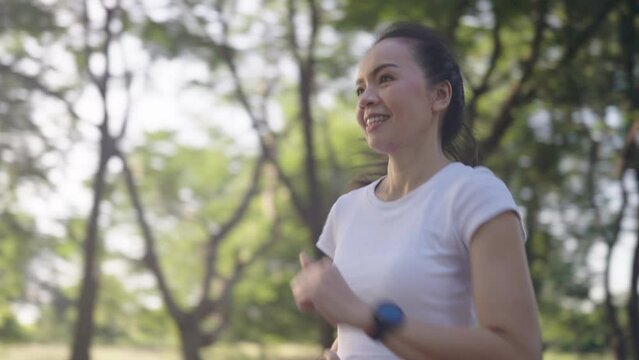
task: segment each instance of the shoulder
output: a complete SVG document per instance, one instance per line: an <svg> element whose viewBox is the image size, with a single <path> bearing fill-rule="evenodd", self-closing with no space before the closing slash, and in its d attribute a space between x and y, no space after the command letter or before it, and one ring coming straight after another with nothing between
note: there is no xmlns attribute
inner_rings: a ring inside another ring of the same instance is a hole
<svg viewBox="0 0 639 360"><path fill-rule="evenodd" d="M512 212L517 215L521 224L521 217L517 206L512 194L504 182L489 169L482 166L475 167L465 166L458 167L457 172L451 183L450 199L452 203L451 214L455 220L458 233L466 245L468 245L475 231L483 224L505 212ZM525 233L522 223L521 228L525 239Z"/></svg>
<svg viewBox="0 0 639 360"><path fill-rule="evenodd" d="M373 189L379 181L379 179L372 182L371 183L347 192L338 197L333 206L333 208L347 208L361 204L366 201L367 193Z"/></svg>
<svg viewBox="0 0 639 360"><path fill-rule="evenodd" d="M322 232L317 243L317 247L323 252L331 258L334 258L337 245L340 240L340 229L344 229L340 224L346 224L358 214L362 206L365 206L367 189L375 184L375 182L365 186L348 192L340 196L333 204L329 212Z"/></svg>
<svg viewBox="0 0 639 360"><path fill-rule="evenodd" d="M478 166L474 167L458 163L453 167L453 172L452 176L454 180L453 183L459 186L481 186L493 183L504 183L501 179L495 175L493 171L484 166Z"/></svg>
<svg viewBox="0 0 639 360"><path fill-rule="evenodd" d="M510 196L510 192L503 180L496 176L489 168L482 166L472 167L459 163L454 166L445 185L450 187L451 192L450 196L454 198L464 198L475 195L488 194L494 195L496 193Z"/></svg>

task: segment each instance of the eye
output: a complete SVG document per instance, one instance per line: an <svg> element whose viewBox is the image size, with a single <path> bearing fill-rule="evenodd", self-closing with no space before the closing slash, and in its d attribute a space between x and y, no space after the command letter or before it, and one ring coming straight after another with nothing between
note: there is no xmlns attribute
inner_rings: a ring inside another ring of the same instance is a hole
<svg viewBox="0 0 639 360"><path fill-rule="evenodd" d="M382 74L379 79L379 83L383 83L389 81L391 81L393 79L392 76L391 76L387 74Z"/></svg>
<svg viewBox="0 0 639 360"><path fill-rule="evenodd" d="M363 87L357 87L356 90L356 94L358 97L361 96L361 95L364 91Z"/></svg>

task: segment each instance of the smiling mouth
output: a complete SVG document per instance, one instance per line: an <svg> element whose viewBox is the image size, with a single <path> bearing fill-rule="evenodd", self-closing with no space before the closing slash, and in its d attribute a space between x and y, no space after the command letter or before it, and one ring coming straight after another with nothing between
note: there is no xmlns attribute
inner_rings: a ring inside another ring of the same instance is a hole
<svg viewBox="0 0 639 360"><path fill-rule="evenodd" d="M365 124L366 130L371 130L390 118L390 116L386 115L373 115L375 116L371 116L367 119Z"/></svg>

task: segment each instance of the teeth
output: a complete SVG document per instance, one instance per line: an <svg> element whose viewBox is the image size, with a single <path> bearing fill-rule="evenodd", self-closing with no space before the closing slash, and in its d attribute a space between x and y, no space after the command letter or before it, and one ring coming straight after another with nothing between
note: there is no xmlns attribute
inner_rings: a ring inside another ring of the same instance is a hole
<svg viewBox="0 0 639 360"><path fill-rule="evenodd" d="M389 118L389 116L381 115L375 115L377 116L372 116L367 119L366 124L369 126L382 122Z"/></svg>

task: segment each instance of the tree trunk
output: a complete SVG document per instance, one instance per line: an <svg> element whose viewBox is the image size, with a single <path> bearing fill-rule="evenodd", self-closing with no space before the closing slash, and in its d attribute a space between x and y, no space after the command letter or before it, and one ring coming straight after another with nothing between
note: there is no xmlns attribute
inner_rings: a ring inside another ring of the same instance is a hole
<svg viewBox="0 0 639 360"><path fill-rule="evenodd" d="M311 25L312 29L309 40L306 57L301 56L298 52L296 57L300 79L298 91L300 112L303 128L305 159L305 176L309 200L305 215L307 216L306 223L309 229L311 242L314 246L321 233L325 216L321 194L320 183L317 172L317 159L315 151L315 141L314 132L315 124L312 112L312 100L314 85L315 63L315 43L319 27L319 8L313 0L308 1L311 18ZM334 340L334 328L329 324L321 320L320 327L320 343L325 348L330 348ZM295 34L292 26L292 43L294 52L299 51ZM315 254L318 259L323 253L315 247ZM295 11L292 2L288 4L292 15Z"/></svg>
<svg viewBox="0 0 639 360"><path fill-rule="evenodd" d="M99 287L100 246L98 230L100 213L100 206L103 198L106 181L107 166L109 161L115 154L115 141L109 131L109 115L107 97L107 92L110 73L109 49L112 38L110 27L111 22L115 13L115 9L106 7L103 3L106 16L103 29L105 36L101 49L106 61L103 73L99 76L92 72L88 61L93 51L86 42L84 51L86 71L99 92L102 100L102 122L99 127L100 135L100 147L98 168L93 183L93 203L86 230L86 236L83 255L84 259L83 278L81 286L81 293L78 304L78 317L76 321L71 360L90 360L89 352L94 329L94 322L93 315ZM83 23L85 31L90 31L87 2L83 3Z"/></svg>
<svg viewBox="0 0 639 360"><path fill-rule="evenodd" d="M533 270L536 263L540 258L540 255L544 256L545 254L538 254L532 246L533 242L532 239L534 238L537 231L539 211L539 202L536 196L526 204L526 215L525 224L527 225L526 232L527 240L525 244L527 261L531 274L531 279L535 293L536 294L540 294L540 286L541 280Z"/></svg>
<svg viewBox="0 0 639 360"><path fill-rule="evenodd" d="M637 230L637 242L635 246L631 273L630 294L627 308L629 320L630 338L630 342L632 345L632 352L634 360L639 360L639 264L639 230ZM635 122L639 122L639 82L636 75L636 46L631 45L623 47L624 70L626 75L628 100L629 100L631 121ZM623 44L636 44L636 21L639 14L639 9L636 5L636 0L626 0L621 15L621 32L620 36ZM639 182L639 166L634 166L636 180ZM635 163L637 154L633 154ZM637 146L633 149L637 152Z"/></svg>
<svg viewBox="0 0 639 360"><path fill-rule="evenodd" d="M189 316L186 316L178 322L178 328L180 339L180 349L184 360L200 360L199 345L200 334L197 321L193 318Z"/></svg>
<svg viewBox="0 0 639 360"><path fill-rule="evenodd" d="M604 279L604 284L605 298L604 302L605 316L607 328L607 344L614 352L617 360L626 360L626 350L624 334L620 326L619 321L618 312L613 300L610 287L610 274L612 253L618 239L628 202L627 191L624 184L625 167L620 170L619 177L619 185L621 192L621 204L618 212L613 220L610 224L603 224L601 212L596 200L596 194L599 187L596 178L596 166L600 159L599 153L600 149L600 145L598 141L591 138L592 144L588 158L588 175L586 179L586 186L590 205L594 213L595 218L594 222L596 229L607 248L605 260ZM621 154L623 164L627 164L629 159L624 156L630 152L623 150Z"/></svg>
<svg viewBox="0 0 639 360"><path fill-rule="evenodd" d="M318 239L322 230L324 218L320 187L317 172L317 165L314 142L314 128L315 124L312 117L311 102L314 68L312 59L309 59L307 63L300 65L300 98L301 116L303 123L305 154L305 169L309 200L309 204L307 213L308 217L307 222L310 226L310 239L313 246ZM320 342L324 348L330 348L334 340L334 330L332 326L322 320L320 327ZM319 249L315 248L316 257L320 257L324 255Z"/></svg>
<svg viewBox="0 0 639 360"><path fill-rule="evenodd" d="M618 317L617 310L613 302L610 286L610 273L613 243L610 243L608 247L608 251L606 258L604 275L605 305L606 315L610 329L610 337L609 342L615 354L616 360L626 360L626 346L623 332L618 321Z"/></svg>
<svg viewBox="0 0 639 360"><path fill-rule="evenodd" d="M110 149L106 144L104 136L109 136L103 132L103 141L100 151L100 158L97 171L94 179L93 192L93 203L89 219L87 224L83 255L84 257L83 278L81 288L81 294L78 303L78 317L76 321L71 360L86 360L90 359L89 352L94 329L94 321L93 316L99 285L99 255L98 222L100 214L100 204L102 200L106 181L105 178L107 165L112 153Z"/></svg>
<svg viewBox="0 0 639 360"><path fill-rule="evenodd" d="M629 291L629 299L627 305L629 330L630 334L630 342L632 345L632 359L639 360L639 289L637 284L639 280L639 230L637 230L637 240L634 251L633 258ZM639 183L639 168L635 168L635 176L638 183ZM637 213L639 220L639 210Z"/></svg>
<svg viewBox="0 0 639 360"><path fill-rule="evenodd" d="M606 314L607 323L609 328L609 338L608 340L609 346L614 350L616 360L626 360L627 356L627 349L625 335L623 330L619 322L619 317L617 309L613 301L610 285L610 276L612 253L619 236L621 229L621 223L623 219L628 202L628 196L623 181L625 170L622 169L620 174L619 181L622 193L622 203L618 214L612 225L612 229L608 237L604 230L604 236L607 246L607 252L605 261L604 280L605 299L604 303ZM624 163L627 163L627 159L624 159ZM598 211L596 216L600 218Z"/></svg>
<svg viewBox="0 0 639 360"><path fill-rule="evenodd" d="M630 285L629 289L630 293L629 300L627 306L629 321L630 337L630 341L633 347L632 351L634 360L639 360L639 296L638 292L639 290L637 284L639 280L639 230L637 230L637 242L634 250L632 267ZM637 179L639 182L639 172L637 174Z"/></svg>

